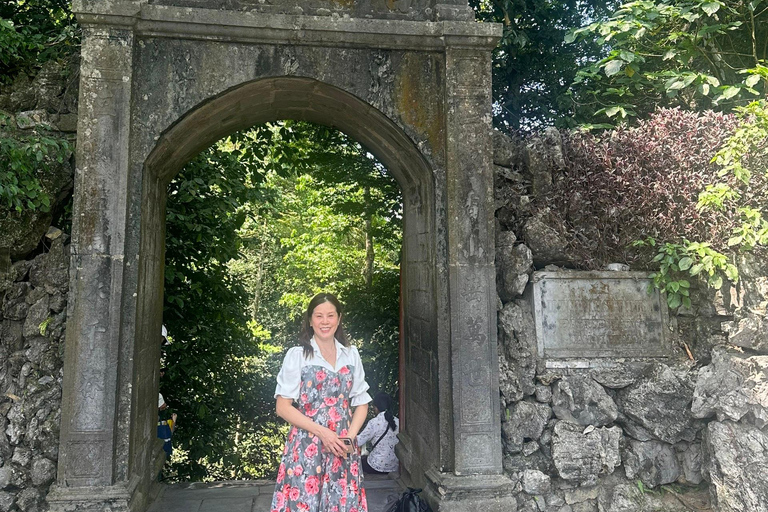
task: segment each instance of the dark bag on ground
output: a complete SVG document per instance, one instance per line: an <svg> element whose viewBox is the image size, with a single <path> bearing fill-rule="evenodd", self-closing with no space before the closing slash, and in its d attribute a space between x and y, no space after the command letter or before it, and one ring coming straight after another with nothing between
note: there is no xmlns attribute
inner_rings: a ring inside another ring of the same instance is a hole
<svg viewBox="0 0 768 512"><path fill-rule="evenodd" d="M387 508L386 512L432 512L431 508L425 500L421 499L418 495L423 489L408 488L397 501L393 503Z"/></svg>

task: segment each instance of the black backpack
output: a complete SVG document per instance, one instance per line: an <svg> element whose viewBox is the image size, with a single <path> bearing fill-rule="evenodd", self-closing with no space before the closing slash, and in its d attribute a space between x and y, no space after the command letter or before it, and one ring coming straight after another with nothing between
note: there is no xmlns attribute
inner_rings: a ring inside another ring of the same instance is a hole
<svg viewBox="0 0 768 512"><path fill-rule="evenodd" d="M420 498L418 494L423 490L420 489L409 488L402 495L399 499L389 506L386 512L432 512L431 508L426 501Z"/></svg>

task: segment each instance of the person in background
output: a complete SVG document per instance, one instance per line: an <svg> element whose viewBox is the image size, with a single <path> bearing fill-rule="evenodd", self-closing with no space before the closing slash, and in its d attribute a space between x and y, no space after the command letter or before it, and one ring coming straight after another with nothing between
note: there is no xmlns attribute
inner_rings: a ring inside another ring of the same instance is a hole
<svg viewBox="0 0 768 512"><path fill-rule="evenodd" d="M399 470L399 464L394 450L398 440L397 436L399 432L399 420L391 413L392 403L391 396L383 392L378 392L373 399L375 417L370 420L362 432L358 436L358 442L360 446L373 441L373 445L368 455L361 458L364 472L370 474L384 474Z"/></svg>

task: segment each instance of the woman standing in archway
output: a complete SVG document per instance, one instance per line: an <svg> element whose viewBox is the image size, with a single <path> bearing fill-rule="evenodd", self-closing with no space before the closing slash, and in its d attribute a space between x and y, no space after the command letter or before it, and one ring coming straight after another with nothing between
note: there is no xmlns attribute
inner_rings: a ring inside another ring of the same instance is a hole
<svg viewBox="0 0 768 512"><path fill-rule="evenodd" d="M367 392L368 387L358 350L350 345L341 323L342 309L337 297L321 292L310 301L302 323L302 331L299 338L300 346L289 349L278 376L275 394L277 414L291 424L278 474L271 507L272 512L295 511L318 512L367 512L365 491L362 486L363 474L356 437L364 422L371 398Z"/></svg>

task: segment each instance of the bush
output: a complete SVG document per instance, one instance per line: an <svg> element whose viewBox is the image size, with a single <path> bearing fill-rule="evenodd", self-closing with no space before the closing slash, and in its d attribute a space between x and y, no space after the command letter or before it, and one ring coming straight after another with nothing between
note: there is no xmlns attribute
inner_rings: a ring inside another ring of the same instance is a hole
<svg viewBox="0 0 768 512"><path fill-rule="evenodd" d="M738 281L738 270L732 261L734 252L747 251L768 246L768 220L762 215L768 205L768 105L764 101L737 108L735 113L726 115L709 111L699 113L673 109L659 109L648 119L631 128L623 126L596 136L581 131L564 136L565 169L553 179L552 191L534 201L534 211L544 211L553 225L560 226L569 240L574 262L582 268L601 268L608 262L625 262L637 269L654 269L654 286L665 292L669 307L690 306L688 278L699 276L711 288L720 288L726 279L732 282Z"/></svg>
<svg viewBox="0 0 768 512"><path fill-rule="evenodd" d="M596 135L584 132L564 134L564 153L567 164L561 175L554 177L554 185L548 195L535 199L534 208L549 208L551 214L565 226L577 264L584 268L601 268L608 262L624 262L636 267L648 267L653 255L646 249L631 246L634 241L650 237L662 241L696 240L711 243L714 249L724 250L735 221L733 216L697 208L698 196L706 187L719 181L718 166L711 162L714 155L734 131L738 123L736 116L712 112L696 113L675 109L658 109L649 119L631 128L624 126Z"/></svg>

